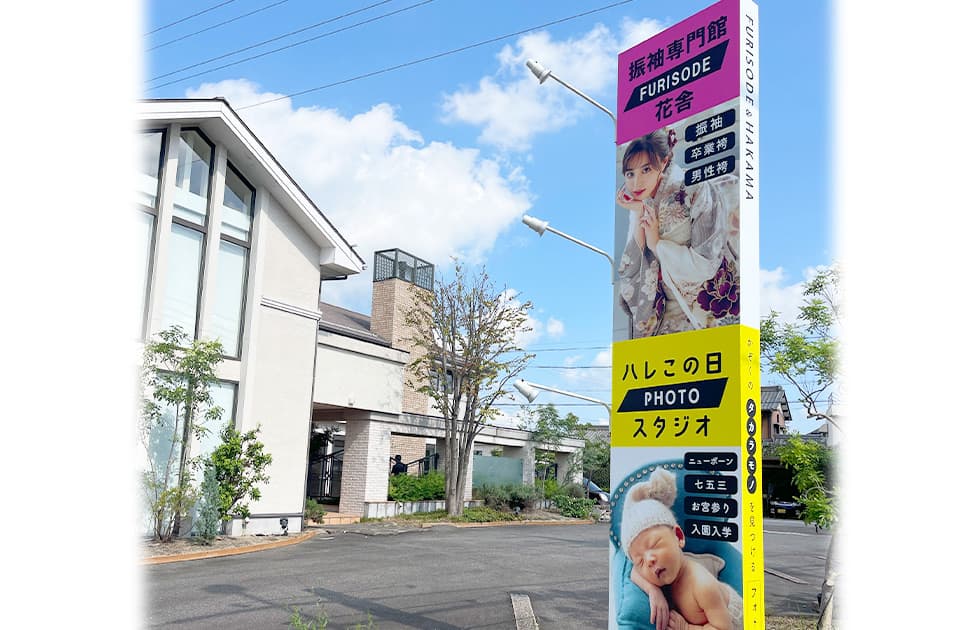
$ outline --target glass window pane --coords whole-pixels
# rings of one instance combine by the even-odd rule
[[[140,204],[152,208],[156,207],[163,138],[164,134],[161,130],[151,132],[144,132],[139,134],[139,155],[138,192],[138,200]]]
[[[173,224],[169,246],[167,280],[162,313],[162,328],[166,329],[173,325],[178,325],[193,338],[196,328],[200,280],[201,258],[204,234],[177,224]]]
[[[226,172],[222,217],[222,233],[247,242],[249,237],[254,196],[254,190],[229,166]]]
[[[243,297],[246,287],[247,250],[237,244],[221,241],[219,248],[214,286],[213,305],[206,336],[221,341],[225,356],[239,357],[240,352],[241,328],[244,303]]]
[[[136,212],[138,216],[140,257],[139,259],[140,267],[143,271],[139,289],[140,319],[144,318],[146,313],[146,303],[149,281],[152,271],[152,265],[153,237],[156,218],[151,214],[144,212]]]
[[[222,413],[218,420],[203,422],[208,432],[199,439],[195,453],[207,457],[221,442],[221,431],[233,418],[237,387],[236,383],[222,381],[212,385],[210,391],[213,406],[221,407]],[[204,419],[198,419],[200,423]]]
[[[211,166],[212,149],[209,143],[197,132],[193,130],[181,131],[178,155],[174,209],[174,215],[204,226],[208,195],[208,189]]]

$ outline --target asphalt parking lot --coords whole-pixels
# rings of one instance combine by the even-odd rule
[[[404,628],[520,628],[514,611],[530,607],[540,628],[606,628],[608,603],[608,530],[605,524],[494,527],[466,529],[443,527],[381,535],[330,530],[302,544],[249,554],[145,567],[145,616],[147,628],[197,628],[288,627],[294,614],[309,622],[318,616],[328,619],[328,628],[372,627],[397,630]],[[820,583],[829,535],[792,520],[764,519],[767,614],[812,614]]]

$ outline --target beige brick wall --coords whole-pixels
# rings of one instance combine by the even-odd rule
[[[404,463],[408,463],[419,459],[425,457],[426,453],[426,442],[424,437],[409,436],[392,434],[391,439],[391,457],[400,454]],[[411,471],[414,474],[416,470]]]
[[[412,306],[414,285],[398,278],[391,278],[386,280],[373,283],[371,321],[371,331],[392,343],[392,347],[410,352],[410,362],[422,355],[421,351],[410,344],[411,331],[404,323],[404,312]],[[407,368],[405,372],[402,412],[425,415],[429,413],[429,397],[417,392],[413,384],[414,380]]]
[[[346,514],[363,514],[365,501],[387,501],[388,481],[390,468],[388,457],[391,435],[389,426],[376,421],[347,421],[344,451],[344,462],[339,512]]]

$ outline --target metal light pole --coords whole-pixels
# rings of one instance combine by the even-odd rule
[[[601,400],[543,385],[529,382],[523,379],[521,379],[515,382],[515,388],[527,399],[530,404],[538,395],[538,389],[552,392],[602,405],[606,408],[611,420],[611,408],[609,404]]]
[[[551,227],[548,222],[525,214],[522,219],[522,222],[540,235],[543,235],[545,231],[549,231],[590,250],[600,254],[608,260],[611,266],[612,280],[613,285],[616,280],[616,270],[615,263],[610,254],[594,246]]]
[[[587,95],[561,79],[545,68],[536,60],[530,59],[526,61],[526,65],[532,73],[539,81],[541,85],[550,77],[574,93],[587,101],[607,114],[615,125],[616,121],[615,115],[608,109]]]

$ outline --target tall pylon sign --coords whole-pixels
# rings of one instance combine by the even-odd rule
[[[669,617],[676,614],[690,624],[736,629],[765,629],[762,522],[759,341],[759,7],[750,0],[722,0],[618,55],[618,69],[615,245],[618,273],[614,295],[611,443],[610,628],[667,628]]]

